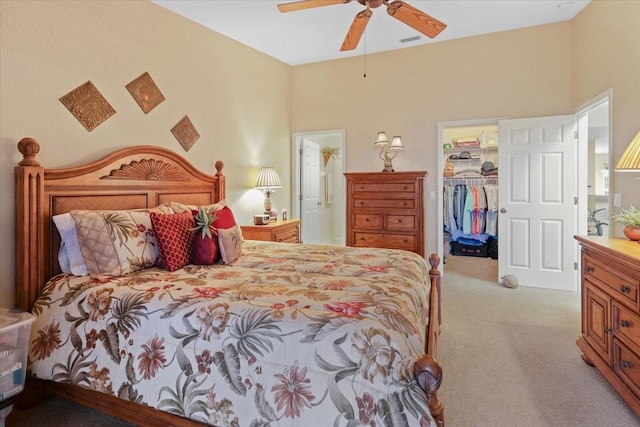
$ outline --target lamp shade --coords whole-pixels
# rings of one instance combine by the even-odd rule
[[[282,184],[277,172],[274,167],[263,167],[259,173],[255,187],[256,189],[269,190],[277,188],[283,188]]]
[[[617,171],[640,172],[640,132],[638,132],[631,142],[630,142],[619,161],[615,169]]]
[[[376,140],[377,141],[373,144],[376,146],[384,146],[389,144],[388,138],[386,134],[386,132],[378,132]]]
[[[392,139],[391,145],[390,145],[389,149],[392,150],[403,150],[404,148],[401,137],[399,136],[394,136]]]

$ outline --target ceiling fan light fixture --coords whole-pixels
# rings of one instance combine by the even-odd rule
[[[347,51],[354,50],[358,45],[361,38],[372,15],[372,10],[379,7],[384,4],[387,8],[387,13],[391,16],[412,28],[420,33],[433,38],[446,28],[446,24],[408,4],[401,0],[358,0],[356,1],[367,8],[358,13],[355,17],[341,46],[340,51]],[[277,5],[280,12],[288,12],[342,3],[345,4],[353,0],[301,0]],[[406,41],[413,41],[418,39],[411,38]]]

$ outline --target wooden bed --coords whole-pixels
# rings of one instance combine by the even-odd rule
[[[217,161],[215,175],[204,174],[179,155],[169,150],[153,146],[137,146],[121,149],[97,161],[81,166],[63,169],[45,169],[36,158],[41,146],[33,138],[24,138],[17,145],[24,159],[15,167],[15,242],[16,254],[15,275],[17,307],[30,310],[48,280],[60,272],[57,255],[60,245],[60,237],[52,221],[52,216],[80,209],[112,209],[116,210],[150,208],[166,202],[177,202],[196,205],[206,205],[225,199],[225,179],[222,162]],[[20,398],[19,406],[24,408],[37,402],[51,392],[139,425],[155,425],[180,426],[200,424],[178,416],[74,385],[32,379],[28,379],[25,391]],[[440,274],[437,268],[440,259],[434,253],[429,259],[430,266],[429,274],[431,283],[429,325],[425,338],[427,345],[424,355],[417,360],[414,366],[415,379],[424,392],[424,398],[437,425],[444,426],[443,406],[435,396],[442,379],[442,370],[435,359],[440,331]]]

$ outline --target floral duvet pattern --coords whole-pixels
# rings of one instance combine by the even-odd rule
[[[216,426],[425,426],[434,425],[421,389],[412,378],[413,363],[424,351],[429,305],[430,283],[425,260],[412,252],[389,250],[244,241],[242,257],[229,265],[189,266],[174,272],[153,268],[105,281],[62,274],[51,279],[32,311],[38,318],[32,327],[30,369],[32,376],[60,382],[68,382]]]

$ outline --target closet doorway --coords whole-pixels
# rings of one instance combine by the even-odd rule
[[[293,148],[292,152],[293,174],[293,217],[302,219],[301,232],[301,241],[305,243],[345,245],[345,180],[344,176],[345,162],[345,141],[346,133],[344,129],[334,130],[302,132],[293,133]],[[314,151],[311,155],[309,150]]]
[[[497,202],[499,161],[498,154],[498,119],[486,119],[440,123],[438,127],[439,143],[439,170],[438,179],[442,194],[438,199],[438,211],[441,216],[438,238],[438,250],[444,264],[443,271],[447,269],[447,260],[450,266],[462,265],[464,256],[468,264],[471,256],[475,265],[482,264],[485,271],[494,271],[497,278],[498,207]]]
[[[466,168],[459,167],[455,162],[465,162],[471,157],[474,170],[480,163],[482,171],[498,169],[498,233],[496,242],[499,248],[497,281],[508,274],[516,275],[523,286],[572,291],[577,290],[577,281],[575,241],[573,237],[577,232],[577,182],[576,178],[577,156],[577,117],[572,115],[531,118],[470,121],[439,124],[440,173],[438,178],[445,188],[446,173],[458,178],[458,171],[466,173]],[[480,126],[496,126],[498,130],[498,163],[487,161],[487,157],[474,158],[470,148],[474,142],[477,149],[484,139],[483,133],[471,133],[460,140],[451,140],[445,135],[453,128],[465,131]],[[466,221],[469,214],[473,215],[472,223],[483,218],[475,210],[486,209],[485,218],[491,218],[490,208],[476,204],[474,192],[470,210],[468,199],[461,213]],[[446,250],[444,212],[447,207],[443,196],[439,200],[439,214],[442,225],[438,241],[442,248],[441,256],[451,256]],[[456,149],[455,157],[447,156],[448,143]],[[464,227],[464,237],[475,232],[467,223]]]

